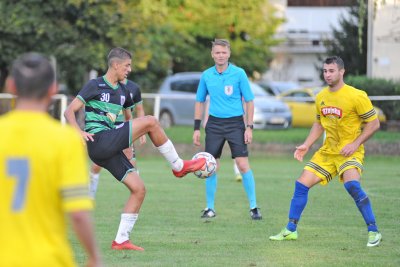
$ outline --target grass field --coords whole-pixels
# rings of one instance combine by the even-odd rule
[[[297,144],[302,143],[309,133],[310,128],[293,128],[285,130],[253,130],[253,142],[264,143],[272,142],[273,143],[293,143]],[[192,143],[193,127],[189,126],[175,126],[165,130],[169,137],[176,143],[185,143],[190,144]],[[371,139],[377,142],[390,143],[399,142],[400,138],[400,132],[390,131],[377,131]],[[204,131],[202,128],[202,137],[204,137]]]
[[[205,207],[204,182],[191,174],[181,179],[174,178],[167,163],[160,156],[143,158],[139,157],[138,165],[147,189],[147,194],[138,220],[131,235],[133,242],[145,248],[145,252],[127,251],[111,251],[110,245],[115,236],[122,208],[128,195],[127,189],[116,181],[106,170],[102,172],[94,215],[96,224],[96,232],[105,266],[304,266],[400,266],[400,165],[400,157],[370,157],[366,159],[363,186],[371,199],[379,227],[383,235],[383,241],[379,247],[366,248],[367,236],[366,227],[353,201],[339,182],[335,180],[325,187],[317,186],[310,191],[308,204],[299,225],[299,237],[298,241],[274,242],[268,240],[269,236],[278,232],[286,224],[289,204],[292,196],[295,180],[302,170],[303,165],[288,156],[261,158],[251,158],[252,168],[256,177],[258,204],[264,217],[262,221],[251,221],[248,204],[242,185],[233,179],[232,162],[227,156],[222,160],[216,202],[217,217],[209,221],[200,220],[201,210]],[[77,259],[82,266],[85,261],[83,252],[75,238],[71,235]]]

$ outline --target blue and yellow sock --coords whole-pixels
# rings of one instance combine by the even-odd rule
[[[296,231],[297,227],[297,223],[300,219],[300,217],[306,205],[308,200],[308,196],[309,188],[306,186],[297,181],[296,180],[295,186],[295,190],[291,202],[289,214],[289,221],[286,228],[291,231]]]
[[[344,186],[350,195],[351,195],[355,202],[364,219],[364,220],[367,225],[368,231],[378,231],[378,229],[376,225],[375,218],[374,214],[372,210],[372,206],[370,201],[368,197],[361,187],[359,181],[353,180],[348,182],[344,183]]]

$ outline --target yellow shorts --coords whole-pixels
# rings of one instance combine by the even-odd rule
[[[356,168],[361,175],[363,169],[363,165],[364,153],[357,151],[350,157],[346,157],[341,155],[333,154],[329,154],[322,152],[318,150],[304,168],[304,169],[312,172],[322,179],[321,184],[324,185],[328,184],[331,180],[339,174],[339,181],[344,182],[342,176],[343,172],[349,169]]]

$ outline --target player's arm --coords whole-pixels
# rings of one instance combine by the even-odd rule
[[[194,127],[193,140],[193,144],[197,146],[200,146],[200,129],[201,119],[203,115],[204,106],[204,102],[200,102],[196,101],[195,105],[194,118],[195,123]]]
[[[132,112],[132,110],[130,109],[124,109],[123,112],[125,120],[125,121],[129,121],[129,120],[133,119]]]
[[[144,117],[145,115],[145,113],[144,108],[142,103],[137,103],[135,107],[135,112],[137,117]]]
[[[202,124],[203,128],[205,128],[209,117],[209,100],[207,100],[204,105],[204,119]]]
[[[89,211],[77,211],[75,212],[69,212],[68,214],[74,230],[78,238],[85,250],[88,256],[87,265],[85,266],[95,267],[102,266],[100,255],[98,248],[97,248],[94,236],[94,230],[92,225],[92,219]]]
[[[245,119],[246,127],[244,139],[246,144],[250,144],[252,141],[252,128],[246,126],[249,125],[253,125],[254,111],[254,103],[252,99],[251,101],[245,102],[246,113],[245,114]]]
[[[78,98],[76,97],[70,104],[66,109],[64,113],[64,117],[66,118],[67,122],[79,131],[84,139],[87,141],[89,140],[93,141],[93,134],[92,134],[82,131],[77,121],[75,113],[82,109],[84,107],[84,103]]]
[[[361,133],[352,143],[348,144],[342,148],[341,152],[340,152],[342,155],[347,157],[350,156],[363,144],[377,131],[378,131],[380,127],[380,123],[378,118],[375,118],[375,119],[366,123],[363,127],[363,129]]]
[[[313,126],[312,127],[308,136],[302,145],[296,147],[296,149],[294,153],[294,158],[298,160],[299,161],[303,161],[304,156],[308,151],[313,144],[318,140],[323,133],[324,132],[324,128],[322,126],[319,122],[314,122]]]

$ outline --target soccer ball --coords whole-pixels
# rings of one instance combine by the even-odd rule
[[[200,152],[196,154],[195,154],[192,159],[205,158],[206,160],[206,162],[204,166],[199,170],[194,172],[194,175],[198,177],[199,178],[203,179],[207,178],[211,176],[215,173],[217,167],[217,163],[215,159],[210,153],[204,152]]]

